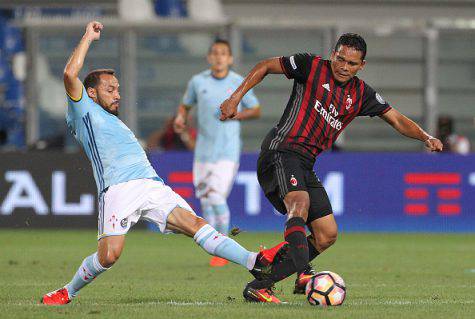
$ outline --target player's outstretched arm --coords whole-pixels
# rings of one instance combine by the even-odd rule
[[[443,148],[442,142],[438,139],[430,135],[426,132],[418,125],[413,121],[394,109],[392,109],[380,116],[383,119],[399,132],[404,135],[422,141],[429,150],[434,152],[441,152]]]
[[[231,119],[235,117],[237,113],[237,107],[244,96],[247,92],[258,84],[269,74],[283,74],[284,72],[280,63],[280,57],[275,57],[260,62],[252,69],[238,88],[234,92],[231,96],[222,103],[220,107],[221,113],[220,119],[222,120]]]
[[[99,22],[93,21],[87,24],[85,32],[82,38],[70,57],[65,67],[63,75],[63,79],[66,91],[71,98],[75,100],[79,99],[81,97],[82,89],[82,84],[79,78],[79,73],[83,66],[84,60],[92,41],[100,39],[100,35],[103,25]]]

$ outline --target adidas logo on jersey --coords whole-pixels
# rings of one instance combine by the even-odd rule
[[[330,87],[329,83],[325,83],[327,84],[323,84],[322,87],[325,88],[329,93],[330,91]]]

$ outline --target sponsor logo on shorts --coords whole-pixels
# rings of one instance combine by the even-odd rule
[[[298,185],[298,181],[297,180],[294,176],[295,175],[291,175],[290,181],[291,185],[295,187],[296,186]]]
[[[127,218],[123,218],[125,219],[122,219],[120,223],[121,227],[126,228],[128,223],[128,222]]]

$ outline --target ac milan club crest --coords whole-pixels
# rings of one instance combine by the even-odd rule
[[[353,102],[350,95],[347,95],[346,103],[345,106],[346,110],[349,110],[351,107]]]
[[[291,185],[295,187],[296,185],[297,187],[298,182],[296,178],[295,179],[294,175],[291,175],[290,181]]]

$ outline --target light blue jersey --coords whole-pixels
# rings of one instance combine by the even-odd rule
[[[188,84],[182,103],[188,106],[197,105],[198,129],[198,134],[195,149],[195,161],[202,162],[215,162],[219,160],[230,160],[235,162],[239,162],[241,148],[240,127],[240,122],[235,120],[220,121],[220,106],[223,101],[228,98],[241,83],[243,79],[240,75],[232,71],[223,79],[216,78],[212,75],[211,70],[206,70],[192,77]],[[250,108],[259,107],[259,102],[251,89],[244,97],[238,108],[238,112],[244,108]]]
[[[68,109],[66,121],[75,138],[81,145],[92,164],[94,176],[99,194],[105,189],[110,186],[135,179],[148,178],[159,178],[149,162],[143,149],[130,129],[116,116],[105,111],[101,106],[97,104],[88,96],[83,86],[82,96],[78,101],[74,101],[68,95]]]

